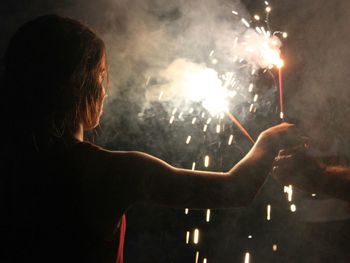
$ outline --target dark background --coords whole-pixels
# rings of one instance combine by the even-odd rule
[[[297,213],[291,213],[281,185],[269,177],[253,203],[248,207],[223,210],[212,210],[211,223],[205,223],[205,210],[192,210],[186,216],[183,209],[143,206],[132,207],[127,214],[126,262],[194,262],[196,250],[200,252],[200,263],[205,256],[209,262],[243,262],[245,252],[251,252],[251,262],[349,262],[349,223],[345,216],[341,219],[330,216],[332,209],[348,211],[347,204],[341,203],[321,208],[328,212],[316,222],[306,222],[305,214],[298,210],[299,205],[312,214],[313,206],[304,206],[306,200],[328,200],[328,197],[321,196],[311,197],[308,193],[296,192],[294,202],[297,206]],[[150,39],[151,34],[140,40],[131,32],[137,12],[147,6],[140,1],[114,1],[110,0],[96,1],[44,1],[40,0],[22,1],[0,1],[0,55],[2,56],[10,37],[21,24],[39,15],[53,13],[70,16],[88,24],[101,34],[107,45],[111,75],[111,90],[101,127],[94,134],[88,134],[94,141],[110,149],[137,150],[148,152],[176,166],[190,168],[193,160],[205,153],[210,153],[217,157],[213,170],[226,170],[239,160],[248,150],[250,146],[234,127],[228,124],[223,137],[203,139],[189,149],[182,143],[188,134],[187,123],[178,122],[170,129],[168,124],[169,110],[157,103],[145,106],[144,72],[155,65],[163,67],[161,55],[176,54],[178,42],[170,42],[161,38]],[[323,157],[337,157],[338,162],[349,163],[349,107],[350,31],[349,26],[350,3],[346,1],[300,1],[279,0],[270,2],[273,9],[270,19],[270,27],[289,32],[289,37],[284,43],[282,50],[286,63],[284,71],[285,95],[285,112],[288,120],[295,122],[304,133],[310,136],[317,153]],[[136,26],[154,32],[162,24],[178,23],[184,10],[177,7],[177,1],[146,1],[148,5],[143,18],[153,18],[146,23]],[[268,114],[246,120],[245,124],[255,138],[264,128],[279,122],[274,109],[278,106],[275,94],[267,99],[271,102]],[[201,229],[200,244],[185,245],[185,232],[195,228]],[[245,1],[241,2],[250,14],[261,12],[264,6],[263,1]],[[224,146],[229,132],[235,132],[237,143],[232,147]],[[266,204],[272,204],[272,221],[266,221]],[[170,47],[160,54],[153,42]],[[272,244],[278,244],[277,252],[272,251]],[[181,34],[175,31],[177,41]],[[208,2],[202,1],[203,7]]]

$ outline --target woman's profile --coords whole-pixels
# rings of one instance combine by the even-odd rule
[[[293,125],[284,123],[263,131],[255,144],[246,156],[230,170],[224,173],[193,171],[174,167],[146,153],[136,152],[110,151],[84,140],[84,131],[94,129],[99,123],[107,88],[104,81],[107,77],[107,56],[104,42],[88,27],[72,19],[47,14],[25,24],[13,35],[5,54],[1,84],[4,96],[2,106],[6,125],[2,159],[9,171],[3,176],[4,188],[5,212],[2,236],[6,239],[6,256],[2,262],[115,262],[118,245],[118,222],[129,206],[139,202],[177,207],[216,208],[243,206],[251,201],[265,180],[275,156],[284,144],[297,143],[298,139]]]

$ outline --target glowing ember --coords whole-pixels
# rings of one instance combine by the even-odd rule
[[[296,212],[296,205],[294,204],[293,203],[290,207],[291,212]]]
[[[209,156],[205,156],[204,162],[204,166],[207,167],[209,167]]]
[[[247,252],[246,251],[244,259],[244,263],[249,263],[250,261],[250,254],[251,253]]]
[[[200,230],[196,229],[195,228],[193,238],[193,242],[194,244],[198,244],[199,240],[199,231]]]
[[[271,220],[271,205],[269,205],[271,204],[267,205],[267,219],[268,221]]]
[[[207,209],[206,214],[206,222],[209,222],[210,220],[210,216],[211,210],[209,209]]]

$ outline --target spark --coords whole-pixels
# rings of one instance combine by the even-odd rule
[[[187,208],[185,208],[185,214],[187,215],[189,213],[189,209]]]
[[[290,208],[291,210],[291,212],[296,212],[296,205],[295,204],[291,204]]]
[[[310,196],[315,197],[317,195],[314,193]]]
[[[269,13],[271,12],[271,7],[269,6],[267,7],[266,8],[266,12]]]
[[[258,21],[260,20],[260,16],[258,15],[254,15],[254,19]]]
[[[231,134],[228,141],[228,145],[231,145],[233,140],[233,135]]]
[[[252,235],[248,235],[248,239],[252,239]]]
[[[256,102],[258,98],[258,94],[255,94],[253,100],[255,102]]]
[[[207,209],[206,214],[206,222],[210,222],[210,218],[211,210],[209,209]]]
[[[169,121],[170,124],[172,124],[174,120],[175,116],[171,116],[171,117]]]
[[[194,161],[192,164],[192,166],[191,170],[195,170],[196,164]]]
[[[208,125],[206,123],[203,128],[203,132],[206,132],[207,130]]]
[[[203,258],[203,263],[207,263],[207,258]]]
[[[271,205],[269,205],[271,204],[267,205],[267,220],[270,221],[271,219]]]
[[[162,98],[163,96],[163,91],[161,91],[158,98],[159,102]]]
[[[244,259],[244,263],[249,263],[250,261],[250,254],[251,253],[247,252],[246,251]]]
[[[269,5],[268,1],[265,1],[265,5],[269,6],[267,5]]]
[[[208,118],[206,123],[209,124],[210,124],[210,123],[212,120],[211,116],[210,118]]]
[[[190,232],[188,231],[186,231],[186,244],[189,244],[190,234]]]
[[[195,124],[197,118],[195,116],[192,120],[192,124]]]
[[[209,167],[209,156],[207,155],[205,156],[204,165],[205,167]]]
[[[172,112],[172,116],[173,114],[174,116],[177,111],[177,108],[174,108]]]
[[[220,133],[221,128],[220,124],[217,124],[216,129],[216,133]]]
[[[274,252],[278,250],[276,249],[278,249],[277,244],[273,244],[272,249]]]
[[[293,193],[292,185],[288,185],[290,186],[284,186],[284,192],[287,193],[289,203],[290,202],[292,201],[292,197]]]
[[[199,256],[199,252],[197,250],[195,258],[195,263],[198,263]]]
[[[187,137],[186,144],[189,144],[191,140],[191,136],[190,135]]]
[[[248,91],[251,92],[253,91],[254,84],[253,86],[252,82],[249,86]]]
[[[209,53],[210,58],[214,53],[214,50],[211,50],[210,55]]]
[[[241,21],[247,28],[250,28],[250,24],[245,20],[247,19],[242,18]]]
[[[199,240],[199,230],[197,229],[194,230],[193,242],[194,244],[198,244]]]
[[[287,32],[283,32],[282,35],[283,38],[287,38],[288,36]]]
[[[180,112],[180,114],[178,116],[179,119],[181,119],[183,115],[183,112]]]
[[[232,14],[237,15],[238,15],[238,12],[234,11],[232,11]]]
[[[249,112],[252,112],[253,110],[254,104],[251,104],[249,110]]]

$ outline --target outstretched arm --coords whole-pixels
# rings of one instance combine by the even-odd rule
[[[263,183],[271,167],[274,157],[277,153],[280,145],[285,145],[285,143],[296,143],[297,139],[295,128],[290,124],[285,123],[271,128],[262,133],[253,147],[245,157],[229,171],[223,173],[198,171],[176,168],[159,159],[144,153],[138,152],[132,152],[126,153],[128,156],[126,165],[132,168],[128,171],[133,175],[140,179],[137,192],[141,193],[139,201],[148,203],[164,205],[176,207],[207,208],[213,207],[220,208],[242,206],[247,205],[254,197]]]

